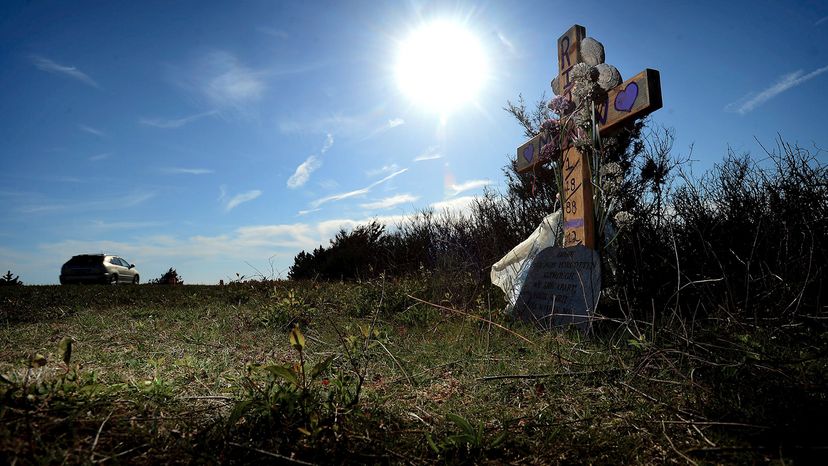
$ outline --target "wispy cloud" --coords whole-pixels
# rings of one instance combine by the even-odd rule
[[[379,209],[388,209],[402,204],[415,202],[421,197],[408,194],[401,194],[389,197],[388,197],[375,202],[360,204],[361,208],[370,210]]]
[[[43,71],[72,78],[93,87],[98,88],[100,87],[97,82],[88,75],[77,68],[73,66],[62,65],[44,57],[36,56],[31,56],[31,60],[35,67]]]
[[[479,188],[491,184],[491,181],[487,179],[482,179],[478,180],[470,180],[462,183],[458,183],[452,184],[449,187],[452,192],[452,195],[456,195],[462,192]]]
[[[92,222],[92,227],[99,230],[130,230],[148,228],[164,225],[163,223],[154,221],[132,222],[108,222],[100,220],[96,220]]]
[[[299,119],[295,118],[283,119],[279,122],[279,128],[281,132],[286,134],[307,133],[332,133],[363,141],[376,136],[381,133],[405,124],[404,120],[398,117],[392,118],[378,123],[376,112],[368,112],[359,114],[347,115],[339,113],[320,116],[309,119]]]
[[[321,150],[321,154],[325,154],[333,145],[334,143],[334,139],[332,134],[331,133],[327,133],[326,137],[326,141]]]
[[[16,175],[17,178],[27,179],[42,182],[55,183],[53,182],[66,183],[81,183],[88,182],[88,179],[83,179],[79,177],[72,176],[52,175]]]
[[[0,197],[19,198],[30,198],[39,194],[34,192],[28,191],[8,190],[0,190]]]
[[[211,56],[209,60],[209,66],[213,71],[212,75],[207,76],[202,88],[203,92],[214,102],[219,105],[237,106],[258,99],[264,94],[266,87],[260,73],[244,66],[233,56],[227,53],[218,53]]]
[[[282,119],[279,123],[279,130],[285,134],[310,133],[328,133],[335,127],[337,134],[351,134],[365,131],[366,123],[365,118],[337,114],[322,116],[307,120],[297,119],[293,118],[289,119]]]
[[[306,160],[297,167],[294,173],[287,181],[287,188],[294,189],[300,187],[306,184],[312,173],[321,167],[322,161],[315,155],[310,155]],[[332,134],[328,133],[326,136],[326,140],[320,151],[320,156],[325,154],[334,144],[334,139]]]
[[[209,111],[175,119],[151,118],[141,118],[139,121],[140,124],[164,129],[169,129],[178,128],[188,124],[199,119],[209,116],[217,115],[219,111],[215,110]]]
[[[439,213],[445,211],[456,213],[462,213],[467,212],[476,198],[475,196],[462,196],[451,200],[435,202],[429,206]]]
[[[106,134],[102,131],[96,128],[86,125],[81,124],[77,126],[80,130],[99,137],[106,137]]]
[[[748,113],[769,100],[786,91],[818,76],[828,71],[828,66],[825,66],[806,74],[800,70],[784,75],[774,84],[757,94],[750,94],[739,101],[728,104],[725,108],[726,111],[739,113],[743,115]]]
[[[497,36],[502,45],[512,54],[515,54],[515,50],[516,50],[513,44],[503,33],[498,31]]]
[[[367,224],[376,221],[388,226],[390,228],[395,228],[408,222],[417,219],[418,213],[407,213],[409,214],[389,215],[380,216],[374,215],[361,219],[351,219],[345,218],[325,220],[318,223],[315,228],[324,240],[332,237],[342,228],[349,229],[358,225]],[[469,213],[471,206],[477,198],[474,196],[464,196],[446,201],[436,202],[429,205],[436,213],[441,214],[445,213],[465,215]]]
[[[327,190],[331,190],[335,189],[339,187],[339,183],[335,180],[328,178],[329,179],[325,179],[318,181],[318,185],[322,188]]]
[[[385,126],[386,128],[390,129],[399,126],[403,125],[405,122],[402,118],[394,118],[389,120]]]
[[[225,205],[225,211],[229,212],[231,210],[243,203],[251,201],[261,196],[262,191],[258,190],[252,190],[245,192],[241,193],[234,196],[227,201]]]
[[[298,215],[301,216],[302,216],[315,212],[322,210],[319,208],[315,208],[317,209],[312,209],[302,210],[298,211]]]
[[[354,197],[362,196],[370,192],[370,188],[361,188],[355,190],[336,194],[321,198],[314,201],[310,204],[315,208],[317,208],[326,203],[334,201],[339,201]]]
[[[139,205],[156,196],[156,192],[139,192],[141,191],[127,194],[114,195],[102,200],[80,201],[71,203],[61,202],[49,203],[51,202],[34,203],[22,206],[18,210],[24,213],[76,212],[107,210],[118,210]]]
[[[418,162],[430,160],[439,159],[443,157],[439,152],[439,147],[433,146],[428,148],[425,152],[418,156],[413,159],[414,162]]]
[[[213,51],[200,56],[195,62],[187,66],[179,67],[175,66],[170,68],[174,82],[183,88],[188,90],[205,99],[210,108],[217,110],[223,113],[230,111],[245,112],[251,104],[262,98],[267,90],[265,79],[266,71],[252,68],[242,63],[234,54],[224,51]]]
[[[112,155],[109,153],[103,153],[95,155],[89,157],[88,160],[93,162],[98,161],[104,160],[110,157]]]
[[[815,22],[814,26],[818,26],[828,21],[828,16],[826,16],[821,18]]]
[[[287,187],[291,189],[295,189],[305,185],[310,178],[310,175],[316,170],[321,167],[322,163],[317,156],[311,155],[302,163],[297,167],[294,173],[287,181]]]
[[[309,244],[313,241],[312,234],[312,228],[304,224],[277,224],[273,225],[265,225],[243,226],[238,228],[235,232],[235,240],[251,248],[266,247],[300,247]]]
[[[381,184],[386,182],[403,173],[409,170],[407,169],[409,168],[405,168],[398,170],[375,182],[368,186],[369,190]]]
[[[358,189],[321,198],[314,201],[311,204],[313,208],[317,208],[326,203],[335,201],[339,201],[350,198],[364,195],[370,192],[375,187],[390,180],[399,175],[407,171],[409,169],[405,168],[392,173],[385,177],[363,188]]]
[[[137,192],[124,197],[123,199],[120,199],[122,207],[131,207],[139,205],[155,197],[157,193],[153,192]],[[119,200],[113,201],[108,201],[104,204],[100,204],[109,208],[118,208],[117,205]]]
[[[210,174],[215,172],[211,169],[201,168],[193,168],[171,167],[166,168],[162,168],[161,172],[165,174],[175,175],[178,174],[199,175]]]
[[[389,130],[405,124],[405,122],[402,118],[396,117],[398,118],[393,118],[382,124],[374,129],[363,138],[365,140],[372,138],[376,136]]]
[[[370,217],[359,219],[344,218],[324,220],[316,224],[315,229],[319,233],[320,237],[326,240],[332,238],[342,229],[351,229],[359,225],[369,224],[375,221],[393,228],[402,223],[410,219],[413,215],[403,214],[401,215],[391,215],[379,216],[373,215]]]
[[[372,177],[387,173],[391,173],[399,170],[399,166],[393,163],[392,164],[386,165],[376,169],[368,170],[366,173],[367,176]]]

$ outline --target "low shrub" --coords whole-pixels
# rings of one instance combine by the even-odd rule
[[[19,276],[14,275],[9,269],[6,274],[0,277],[0,286],[16,286],[23,285],[23,282],[19,280]]]
[[[172,267],[160,277],[149,281],[150,284],[171,285],[180,285],[184,283],[182,277],[180,277],[176,270]]]

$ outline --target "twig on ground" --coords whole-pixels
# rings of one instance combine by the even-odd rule
[[[180,399],[185,400],[203,400],[226,401],[231,401],[234,399],[231,397],[214,395],[216,396],[194,396],[180,397]]]
[[[292,458],[276,453],[244,445],[234,442],[228,442],[229,445],[237,447],[242,448],[259,453],[263,455],[282,460],[292,464],[307,465],[312,465],[316,464]]]
[[[114,459],[125,455],[134,451],[145,447],[150,445],[148,442],[143,444],[129,449],[111,456],[104,457],[99,460],[93,461],[93,462],[98,464],[103,463],[111,459]]]
[[[701,437],[706,443],[712,447],[716,447],[717,445],[709,439],[708,439],[697,425],[691,424],[691,426]]]
[[[391,358],[403,373],[408,381],[409,385],[413,387],[415,385],[405,369],[397,359],[380,340],[375,340]]]
[[[94,451],[98,443],[100,435],[105,424],[110,418],[114,412],[114,410],[112,410],[103,421],[99,427],[90,450],[90,454],[89,461],[91,461],[94,454]]]
[[[697,465],[698,463],[677,449],[669,435],[667,434],[665,425],[662,421],[662,428],[664,436],[667,440],[670,446],[673,450],[676,453],[691,464]]]
[[[510,375],[486,376],[477,378],[478,381],[487,381],[507,379],[536,379],[558,377],[563,377],[572,376],[570,377],[602,374],[606,375],[610,374],[623,372],[623,369],[612,369],[608,370],[585,371],[571,372],[564,372],[544,374],[524,374]]]
[[[416,301],[433,307],[476,319],[493,325],[507,332],[532,345],[536,344],[527,338],[503,326],[488,319],[468,313],[437,304],[426,301],[411,295],[406,295],[410,298]]]
[[[707,421],[679,420],[681,421],[669,420],[662,420],[661,423],[670,424],[690,425],[701,426],[726,426],[741,427],[763,429],[767,429],[770,427],[766,426],[745,423],[731,422]]]
[[[647,399],[653,402],[661,405],[666,407],[671,410],[687,416],[694,417],[698,418],[702,416],[688,412],[672,406],[657,399],[648,394],[647,394],[624,382],[619,382],[619,384],[633,391]]]

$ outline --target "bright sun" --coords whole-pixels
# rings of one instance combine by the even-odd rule
[[[487,74],[485,54],[477,38],[467,29],[458,23],[446,21],[436,21],[424,25],[410,34],[400,45],[396,65],[396,77],[400,89],[417,105],[444,115],[475,98],[483,85]]]

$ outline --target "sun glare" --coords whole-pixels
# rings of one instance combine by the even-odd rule
[[[422,26],[410,34],[400,45],[396,65],[396,78],[401,91],[417,105],[428,110],[440,112],[443,116],[475,98],[483,86],[487,72],[485,55],[477,38],[461,24],[447,21],[436,21]]]

